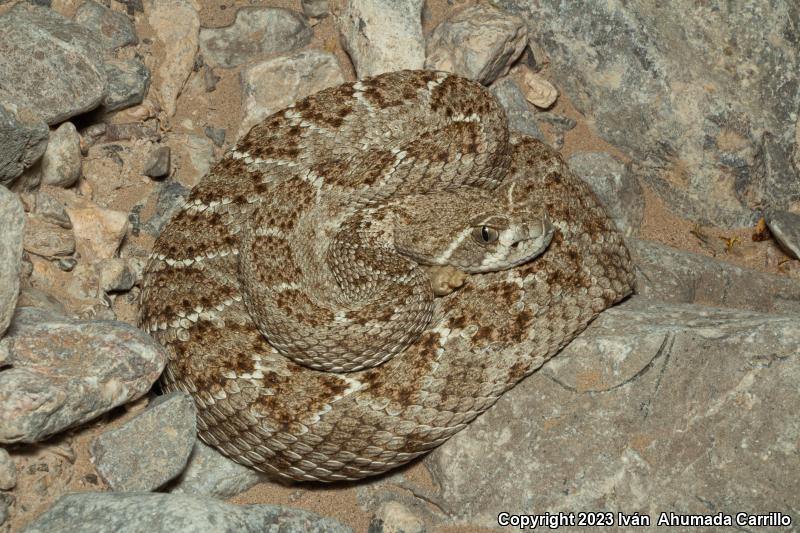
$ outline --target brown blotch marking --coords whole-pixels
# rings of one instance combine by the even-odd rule
[[[237,235],[231,234],[229,229],[222,221],[223,215],[215,212],[210,214],[187,212],[180,212],[165,229],[159,238],[158,245],[153,249],[172,259],[184,259],[204,256],[209,253],[238,247],[239,240]],[[198,239],[198,234],[202,235],[202,239]]]
[[[345,187],[352,188],[362,185],[374,185],[380,178],[387,167],[394,162],[395,156],[391,151],[374,149],[363,165],[353,166],[351,162],[335,161],[326,161],[312,169],[319,174],[325,176],[326,180],[330,183]]]
[[[333,312],[315,305],[305,293],[297,289],[287,289],[275,295],[275,303],[286,315],[304,323],[314,326],[319,326],[332,321],[334,318]]]
[[[292,251],[288,243],[278,236],[266,235],[254,237],[251,247],[250,254],[259,259],[264,266],[256,270],[255,273],[262,284],[275,286],[280,283],[287,283],[300,279],[301,273],[294,260]]]
[[[289,362],[290,376],[284,376],[274,375],[268,386],[274,394],[268,395],[262,395],[256,403],[256,408],[270,420],[282,425],[282,429],[297,421],[321,410],[326,403],[325,399],[332,398],[340,395],[346,390],[348,385],[342,379],[319,372],[315,372],[310,383],[306,382],[311,371]],[[308,394],[308,390],[313,390],[315,394]]]
[[[371,395],[377,398],[387,398],[391,401],[404,405],[414,404],[418,389],[417,383],[429,373],[431,364],[435,360],[436,352],[441,346],[441,339],[438,333],[426,330],[420,337],[416,343],[399,356],[403,359],[394,358],[388,365],[397,364],[392,372],[387,372],[384,366],[364,371],[359,380],[366,385]],[[397,375],[403,375],[402,381],[397,379]]]

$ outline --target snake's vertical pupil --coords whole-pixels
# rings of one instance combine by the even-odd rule
[[[490,238],[490,234],[489,229],[487,226],[483,226],[481,232],[481,234],[483,241],[488,243]]]

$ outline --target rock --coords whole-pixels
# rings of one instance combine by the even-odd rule
[[[100,289],[107,293],[114,292],[124,292],[130,290],[141,278],[140,272],[137,276],[137,269],[132,263],[132,259],[114,258],[101,260],[97,265]]]
[[[9,184],[23,173],[25,169],[32,166],[44,153],[47,145],[49,130],[46,124],[34,113],[26,108],[0,98],[0,186]],[[4,60],[0,59],[0,63]]]
[[[225,141],[226,131],[224,128],[217,128],[210,126],[206,126],[204,129],[204,134],[210,139],[211,139],[215,146],[219,147],[223,146]]]
[[[331,53],[309,50],[288,56],[280,57],[255,64],[242,71],[241,77],[243,88],[243,116],[239,133],[240,138],[253,126],[271,114],[311,94],[326,88],[338,85],[345,81],[336,57]]]
[[[9,510],[12,500],[10,495],[0,493],[0,526],[4,524],[8,518],[10,513]]]
[[[505,110],[509,123],[510,128],[524,134],[538,139],[544,142],[545,138],[536,123],[535,115],[529,110],[525,99],[521,91],[512,78],[502,78],[491,85],[490,90]]]
[[[228,498],[240,493],[257,484],[269,480],[267,476],[243,465],[239,464],[224,456],[214,449],[197,440],[186,467],[179,477],[169,487],[169,493],[211,496],[221,499]]]
[[[103,101],[103,106],[106,111],[113,111],[122,109],[142,103],[150,84],[150,70],[140,61],[136,59],[126,60],[108,60],[105,64],[108,83],[106,96]]]
[[[176,100],[193,69],[199,44],[199,7],[194,0],[147,0],[145,11],[149,25],[153,28],[155,39],[164,49],[164,59],[154,73],[154,85],[160,105],[168,117],[174,115],[176,107]]]
[[[155,213],[148,219],[143,228],[146,232],[154,237],[159,235],[167,223],[183,205],[190,192],[190,189],[176,181],[168,180],[161,184],[157,192],[158,195],[156,203]]]
[[[161,373],[165,363],[163,348],[145,333],[125,323],[105,321],[80,321],[64,318],[35,308],[18,308],[5,338],[0,341],[8,350],[14,361],[14,366],[0,371],[0,443],[38,442],[67,428],[83,423],[144,394]]]
[[[116,429],[101,434],[92,442],[91,451],[93,460],[98,472],[114,491],[128,492],[139,491],[153,491],[179,474],[186,464],[196,439],[196,415],[192,398],[184,392],[175,392],[154,399],[146,410]]]
[[[160,146],[151,152],[145,165],[144,175],[154,178],[159,178],[167,176],[170,171],[170,154],[171,154],[169,146]]]
[[[70,122],[65,122],[50,134],[49,142],[41,161],[41,184],[63,187],[69,187],[75,184],[81,175],[81,164],[80,137],[74,125]]]
[[[685,218],[722,227],[748,226],[759,219],[758,208],[764,204],[783,210],[800,201],[800,178],[791,163],[800,94],[796,89],[800,83],[800,12],[784,2],[768,10],[757,0],[743,0],[728,10],[709,2],[664,6],[643,2],[618,3],[511,0],[492,0],[494,4],[532,22],[531,40],[552,57],[547,74],[582,114],[592,118],[601,137],[623,151],[635,163],[634,174],[645,180],[668,206]]]
[[[214,145],[212,141],[206,137],[192,134],[170,133],[164,141],[172,147],[171,157],[175,162],[174,166],[176,170],[173,178],[188,186],[193,187],[199,180],[209,172],[211,165],[215,160]]]
[[[525,97],[527,101],[539,108],[546,109],[552,106],[555,102],[558,96],[558,91],[551,83],[539,74],[526,70],[523,77],[525,85]]]
[[[0,490],[9,490],[15,487],[17,480],[16,468],[14,462],[8,453],[4,448],[0,448]]]
[[[75,239],[71,230],[64,228],[36,215],[28,215],[26,219],[23,240],[23,250],[47,258],[70,256],[75,252]]]
[[[406,506],[394,501],[390,501],[383,503],[377,513],[372,517],[369,528],[369,533],[426,533],[426,529],[423,521],[412,513]]]
[[[71,272],[75,268],[77,264],[77,260],[72,257],[62,258],[58,259],[56,263],[59,269],[65,272]]]
[[[17,302],[17,307],[34,307],[56,315],[66,315],[67,311],[63,304],[54,296],[43,291],[32,287],[23,287],[20,290]]]
[[[800,333],[795,314],[777,315],[660,303],[638,298],[603,312],[580,336],[536,373],[505,393],[492,408],[424,459],[454,521],[495,528],[499,509],[598,509],[649,514],[654,522],[662,511],[715,513],[796,509],[800,480],[796,474],[800,429],[794,416],[800,406]],[[514,475],[486,475],[490,472],[508,472],[511,463]]]
[[[92,0],[87,0],[78,7],[74,17],[74,21],[90,29],[106,50],[112,51],[125,46],[138,44],[138,39],[133,22],[125,14],[115,11]]]
[[[796,259],[800,259],[800,215],[793,213],[773,210],[767,212],[766,221],[771,233],[787,253],[792,257]]]
[[[609,154],[602,152],[580,152],[572,154],[568,161],[569,167],[584,181],[589,184],[600,199],[622,233],[626,236],[636,235],[644,217],[644,198],[643,191],[638,181],[631,174],[624,164]]]
[[[23,248],[23,236],[25,217],[22,205],[17,196],[0,185],[0,228],[4,228],[0,234],[0,338],[6,330],[12,318],[18,295],[22,252]]]
[[[225,67],[234,67],[248,62],[261,56],[288,52],[307,45],[312,36],[312,32],[305,20],[294,12],[280,8],[247,7],[239,9],[232,25],[222,28],[203,28],[200,32],[200,45],[204,59],[215,65]]]
[[[351,529],[329,518],[323,518],[307,511],[265,504],[240,506],[221,502],[211,498],[201,498],[181,495],[152,493],[119,493],[99,492],[94,493],[69,494],[62,497],[46,512],[27,527],[25,533],[48,533],[54,531],[112,531],[120,533],[130,533],[146,531],[191,531],[199,533],[229,531],[260,533],[265,531],[287,533],[352,533]]]
[[[481,4],[469,7],[458,12],[443,21],[434,29],[427,42],[425,68],[453,72],[487,85],[507,73],[511,65],[521,54],[528,42],[525,21],[518,17],[512,16],[493,6]]]
[[[69,208],[67,212],[72,222],[78,252],[82,257],[92,261],[114,257],[128,228],[128,219],[126,213],[96,206],[79,208]]]
[[[46,221],[65,229],[72,229],[72,224],[66,212],[64,205],[51,195],[44,191],[39,190],[34,194],[28,196],[30,203],[30,209],[28,209],[28,205],[24,196],[20,196],[26,204],[26,210],[31,212]]]
[[[701,255],[680,250],[650,241],[627,238],[626,243],[637,266],[636,292],[646,297],[672,303],[693,303],[711,306],[728,307],[755,311],[785,313],[800,312],[800,285],[785,276],[764,273],[739,267]]]
[[[301,0],[301,7],[305,16],[315,18],[322,18],[326,17],[330,14],[329,7],[329,0]]]
[[[1,93],[5,93],[5,98],[35,111],[38,116],[48,124],[57,124],[69,118],[97,107],[105,96],[106,78],[102,60],[103,51],[89,30],[52,10],[20,3],[0,17],[0,26],[3,30],[0,40],[0,80],[14,80],[14,84],[3,84]]]
[[[425,62],[425,53],[421,22],[423,0],[409,0],[402,2],[391,0],[343,0],[331,6],[335,26],[341,37],[342,45],[352,60],[358,78],[373,76],[385,72],[406,69],[422,69]]]

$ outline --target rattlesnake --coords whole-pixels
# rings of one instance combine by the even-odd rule
[[[578,334],[599,312],[632,292],[632,264],[621,238],[590,189],[569,171],[559,155],[537,140],[509,135],[503,110],[481,85],[455,75],[429,71],[400,71],[326,89],[272,115],[249,132],[193,190],[186,203],[156,241],[143,283],[141,325],[166,347],[169,359],[161,382],[166,390],[184,390],[196,400],[199,437],[240,463],[287,479],[330,481],[361,478],[389,470],[435,448],[461,429]],[[434,300],[431,282],[445,287]]]

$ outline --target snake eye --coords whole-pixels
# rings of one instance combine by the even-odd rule
[[[489,226],[483,226],[475,227],[473,231],[473,238],[480,243],[485,244],[492,243],[497,241],[499,237],[499,233],[496,229]]]

